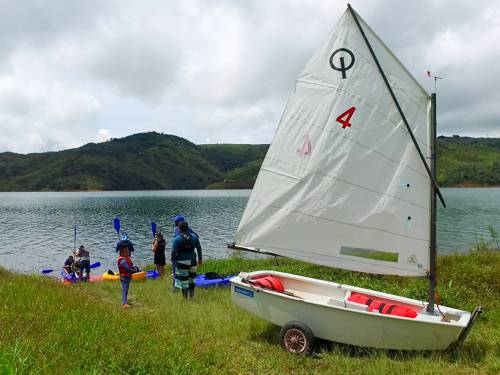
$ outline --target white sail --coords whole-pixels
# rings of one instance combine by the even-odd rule
[[[349,9],[342,17],[327,41],[314,55],[298,78],[295,91],[289,100],[256,182],[235,237],[235,245],[260,249],[312,263],[371,273],[422,276],[429,271],[429,244],[430,180],[408,132]],[[428,125],[430,106],[428,95],[425,91],[362,19],[357,17],[389,81],[423,153],[429,155]]]

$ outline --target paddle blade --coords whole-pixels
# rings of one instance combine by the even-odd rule
[[[119,234],[120,230],[121,222],[120,224],[120,220],[117,216],[114,220],[113,218],[113,224],[115,229],[118,234]]]
[[[76,241],[77,230],[77,226],[75,224],[74,226],[74,241]]]
[[[43,274],[47,274],[52,272],[55,270],[49,269],[44,269],[46,270],[42,270],[41,273]]]
[[[152,222],[151,224],[151,228],[153,236],[153,238],[156,234],[157,226],[155,222]]]
[[[101,263],[100,262],[96,262],[92,264],[91,263],[90,268],[95,269],[93,268],[97,268],[101,266]]]

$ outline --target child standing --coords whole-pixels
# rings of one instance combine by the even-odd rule
[[[122,308],[127,309],[131,307],[128,303],[128,296],[129,286],[132,278],[132,274],[136,272],[136,270],[130,257],[129,247],[125,244],[120,247],[120,255],[117,261],[119,271],[120,279],[122,290]]]
[[[164,266],[165,268],[166,260],[165,253],[166,243],[161,232],[157,232],[152,245],[152,250],[154,254],[154,263],[156,266],[160,278],[164,278],[165,271]]]

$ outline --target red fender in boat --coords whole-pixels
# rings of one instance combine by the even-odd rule
[[[251,284],[259,286],[263,288],[270,289],[274,291],[280,292],[284,292],[284,288],[279,278],[275,276],[266,275],[264,276],[257,276],[257,277],[250,280],[249,281]]]

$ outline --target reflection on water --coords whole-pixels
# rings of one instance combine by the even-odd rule
[[[92,262],[102,261],[101,272],[109,268],[116,268],[114,264],[116,257],[114,250],[117,236],[112,224],[113,217],[120,216],[123,230],[129,234],[136,247],[135,261],[140,265],[153,262],[149,244],[152,238],[150,222],[155,221],[167,237],[172,236],[173,230],[172,217],[179,213],[183,214],[200,235],[206,258],[228,257],[227,243],[231,242],[249,196],[250,190],[219,191],[161,191],[50,193],[0,193],[0,265],[14,270],[29,272],[43,268],[58,268],[73,249],[73,224],[78,225],[77,246],[84,244],[91,252]],[[490,223],[500,230],[500,188],[488,189],[442,189],[449,208],[438,210],[438,246],[441,251],[467,251],[478,237],[489,237],[486,227]]]

